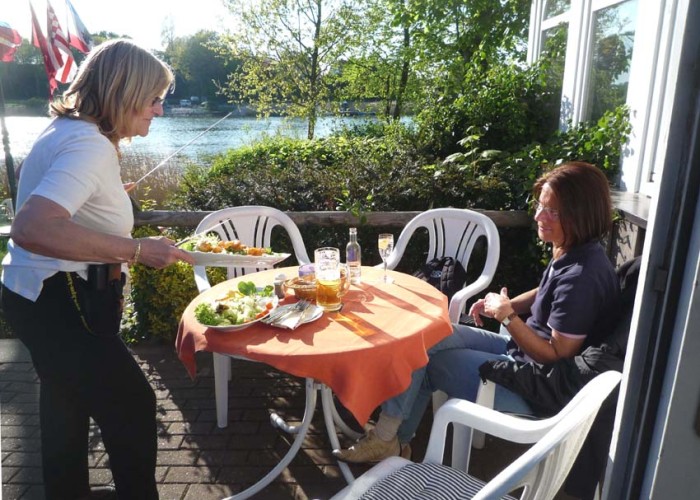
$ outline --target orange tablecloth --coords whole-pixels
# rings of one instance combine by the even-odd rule
[[[395,282],[389,285],[379,282],[383,271],[370,267],[362,267],[362,284],[352,286],[344,297],[342,311],[335,313],[324,313],[321,318],[291,331],[258,323],[238,332],[223,332],[207,328],[196,321],[193,310],[201,301],[220,296],[242,280],[255,282],[257,286],[271,284],[275,275],[283,272],[288,277],[296,276],[297,267],[263,271],[221,283],[201,294],[188,305],[180,322],[176,344],[178,355],[192,377],[196,374],[195,351],[207,351],[237,355],[265,363],[295,376],[312,378],[327,385],[353,414],[360,424],[364,425],[374,409],[387,399],[400,393],[408,387],[412,372],[427,363],[427,349],[451,333],[447,298],[428,283],[406,274],[388,271]],[[296,302],[291,290],[282,303]]]

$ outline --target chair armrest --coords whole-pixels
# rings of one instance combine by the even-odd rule
[[[426,462],[442,463],[444,451],[447,428],[450,423],[457,423],[502,439],[517,443],[534,443],[539,439],[561,419],[560,415],[541,420],[529,420],[504,414],[494,410],[465,400],[451,399],[441,407],[435,414],[425,459]]]
[[[467,301],[478,293],[485,289],[492,282],[492,276],[483,273],[478,279],[456,292],[451,299],[449,303],[449,314],[450,318],[453,323],[458,323],[463,310]]]

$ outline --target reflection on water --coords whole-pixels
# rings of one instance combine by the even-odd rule
[[[208,157],[215,154],[222,153],[229,149],[252,143],[266,136],[280,135],[297,138],[305,138],[307,133],[306,121],[294,120],[273,117],[265,120],[252,118],[234,118],[230,117],[220,123],[188,146],[169,162],[168,166],[182,165],[187,162],[193,162],[206,166]],[[219,116],[193,117],[166,117],[156,118],[152,123],[148,137],[144,138],[138,137],[134,138],[131,144],[122,144],[123,162],[130,164],[140,164],[146,168],[153,167],[219,120]],[[16,164],[26,156],[34,140],[48,124],[50,119],[46,117],[5,117],[10,143],[10,150]],[[372,118],[360,117],[329,117],[319,119],[316,130],[316,137],[328,136],[333,130],[345,125],[361,123]],[[0,150],[0,159],[4,165],[5,152]]]

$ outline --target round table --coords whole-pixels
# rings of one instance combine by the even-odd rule
[[[233,332],[224,332],[202,326],[195,318],[194,311],[199,303],[223,296],[240,281],[251,281],[260,286],[272,284],[274,277],[281,273],[288,277],[297,276],[297,266],[263,271],[223,282],[202,293],[187,306],[180,322],[176,344],[178,354],[192,378],[196,375],[195,351],[212,351],[215,356],[228,355],[265,363],[287,373],[307,379],[307,406],[301,428],[292,428],[272,417],[274,423],[289,432],[305,434],[315,407],[317,389],[321,390],[324,412],[332,445],[338,447],[337,435],[331,429],[338,417],[332,402],[331,390],[362,426],[382,402],[404,391],[410,383],[412,372],[428,363],[427,349],[452,332],[447,299],[441,292],[426,282],[407,274],[388,271],[394,282],[388,285],[381,281],[383,270],[371,267],[362,267],[362,284],[352,285],[343,299],[343,307],[339,312],[325,313],[318,319],[292,330],[283,329],[258,322],[245,329]],[[267,479],[281,464],[267,476],[237,499],[258,491],[273,479],[284,467]],[[297,300],[290,290],[281,304],[292,303]],[[340,466],[347,479],[352,482],[352,476],[344,463]],[[290,462],[297,450],[292,450],[300,439],[298,435],[288,455]],[[227,378],[218,385],[217,391],[227,390]],[[223,421],[219,421],[220,426],[226,426],[227,416],[224,412]],[[343,432],[348,431],[347,426],[340,425]]]

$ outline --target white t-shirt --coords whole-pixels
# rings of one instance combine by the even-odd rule
[[[74,222],[91,229],[116,236],[129,237],[134,223],[131,202],[123,187],[117,151],[110,141],[100,133],[96,125],[85,121],[58,117],[41,133],[21,167],[17,199],[17,211],[30,196],[42,196],[60,205],[70,213]],[[40,293],[45,279],[60,271],[78,272],[85,277],[88,263],[56,259],[32,253],[16,245],[11,239],[8,244],[8,253],[2,263],[3,267],[2,282],[6,287],[30,300],[35,301]]]

